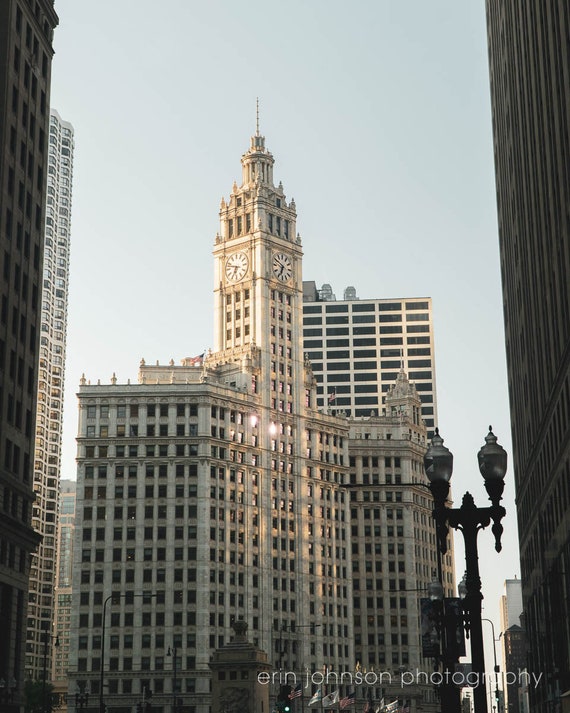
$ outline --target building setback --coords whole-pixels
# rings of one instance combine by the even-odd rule
[[[73,170],[73,127],[52,109],[50,117],[44,261],[43,274],[41,325],[34,466],[34,489],[36,497],[33,507],[32,526],[43,538],[32,560],[30,573],[25,672],[28,679],[39,680],[43,677],[44,663],[51,671],[52,642],[44,640],[44,632],[52,633],[56,576],[57,518],[61,457],[64,383],[69,275],[70,230]]]
[[[0,256],[2,275],[0,282],[0,628],[0,676],[7,684],[1,695],[8,698],[4,710],[19,710],[22,703],[29,571],[31,555],[40,540],[32,528],[34,436],[40,319],[46,179],[48,170],[49,104],[53,30],[59,22],[51,1],[41,0],[33,3],[14,0],[5,0],[0,6]]]
[[[529,670],[542,675],[539,686],[529,688],[532,713],[551,711],[570,704],[570,427],[570,138],[570,15],[567,3],[551,0],[523,5],[515,0],[486,1],[501,266],[517,510],[519,526],[524,619],[523,625],[529,641]]]
[[[220,230],[214,245],[214,351],[165,365],[140,363],[138,383],[95,385],[82,379],[79,395],[77,509],[69,683],[70,694],[86,686],[92,698],[101,696],[115,713],[128,713],[151,689],[154,713],[169,710],[176,678],[176,698],[187,713],[207,713],[211,704],[211,656],[231,638],[232,623],[243,618],[253,646],[266,651],[274,670],[355,672],[358,667],[386,667],[393,676],[415,666],[425,668],[419,648],[418,599],[437,569],[434,536],[422,467],[427,437],[418,391],[398,368],[381,413],[351,420],[318,407],[316,378],[303,347],[302,242],[297,234],[295,206],[273,182],[273,159],[258,131],[242,159],[242,185],[234,184],[229,200],[221,199]],[[426,685],[408,692],[412,710],[436,711],[433,690]],[[387,689],[381,685],[359,689],[358,698],[379,700]],[[443,564],[447,592],[454,588],[450,555]],[[280,688],[276,683],[269,696],[273,702]]]
[[[357,299],[355,288],[346,288],[343,301],[337,300],[328,284],[317,290],[314,282],[306,281],[304,285],[303,322],[303,343],[306,356],[310,359],[317,382],[317,405],[354,417],[380,415],[384,412],[384,399],[402,367],[415,384],[422,403],[422,414],[431,437],[437,418],[434,345],[431,298],[373,299]]]

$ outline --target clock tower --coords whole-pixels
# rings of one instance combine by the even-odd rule
[[[296,234],[296,213],[294,200],[287,202],[281,182],[276,187],[273,178],[274,158],[265,146],[265,139],[257,130],[248,149],[242,156],[242,176],[241,187],[235,183],[228,201],[222,198],[220,210],[220,232],[216,237],[214,249],[215,269],[215,330],[213,358],[218,361],[239,362],[249,358],[254,368],[254,390],[265,395],[261,399],[265,406],[290,414],[301,412],[301,394],[295,395],[294,384],[303,384],[304,370],[302,346],[302,252],[300,239]]]

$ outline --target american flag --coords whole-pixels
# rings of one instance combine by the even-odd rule
[[[292,689],[289,695],[289,699],[294,699],[302,696],[302,686],[303,685],[299,684],[293,689]]]
[[[186,360],[188,364],[194,365],[197,364],[202,364],[204,356],[205,356],[205,352],[202,353],[202,354],[189,358]]]
[[[328,396],[328,403],[333,403],[336,399],[336,390],[334,390],[330,392]]]
[[[339,704],[341,709],[347,708],[349,706],[353,705],[355,702],[356,693],[354,691],[350,693],[345,697],[346,698],[341,699]]]

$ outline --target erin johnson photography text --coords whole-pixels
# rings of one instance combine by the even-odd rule
[[[324,673],[319,671],[300,674],[290,671],[279,670],[272,673],[262,672],[258,674],[258,683],[263,685],[274,684],[297,686],[301,684],[307,690],[314,686],[339,685],[355,686],[359,685],[378,686],[398,686],[402,688],[420,684],[427,685],[453,684],[460,687],[468,687],[475,688],[482,684],[495,681],[495,673],[486,673],[482,676],[475,672],[453,671],[423,671],[416,668],[415,671],[405,671],[397,676],[388,671],[378,672],[373,671],[337,672],[331,671]],[[504,674],[504,682],[509,685],[517,683],[522,686],[537,687],[543,675],[542,671],[538,674],[519,669],[518,671],[509,671]]]

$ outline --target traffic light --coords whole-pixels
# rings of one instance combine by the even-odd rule
[[[136,704],[136,713],[143,713],[142,707],[142,703],[140,702]]]
[[[276,710],[280,713],[290,713],[291,709],[290,697],[291,689],[290,685],[282,685],[276,701]]]

